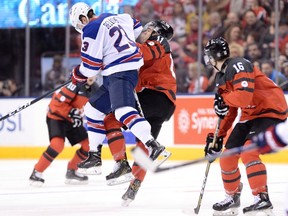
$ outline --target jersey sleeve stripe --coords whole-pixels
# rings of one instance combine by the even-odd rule
[[[242,90],[253,93],[254,91],[254,89],[252,88],[245,87],[241,88],[237,88],[236,90]]]
[[[138,52],[138,49],[135,49],[137,50],[133,53],[132,54],[121,57],[105,66],[103,69],[104,70],[111,67],[122,63],[125,62],[125,63],[130,62],[137,62],[142,59],[141,53]]]
[[[234,85],[241,82],[245,81],[254,83],[255,81],[255,79],[244,78],[241,78],[234,80],[232,84]]]

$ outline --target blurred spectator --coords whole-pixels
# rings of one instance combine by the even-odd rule
[[[176,40],[182,44],[184,44],[186,40],[186,21],[186,14],[183,6],[181,2],[175,2],[173,9],[173,12],[172,16],[170,20],[168,20],[168,23],[170,23],[174,30],[174,36],[173,36]]]
[[[206,92],[215,92],[216,88],[217,88],[216,86],[215,77],[218,71],[213,67],[211,66],[207,66],[206,69],[206,73],[208,77],[208,86],[206,90]]]
[[[224,23],[223,23],[225,28],[227,28],[233,24],[238,24],[239,26],[240,19],[239,15],[235,12],[230,12],[226,15],[228,16],[224,19]]]
[[[134,17],[134,10],[132,6],[130,5],[122,5],[120,8],[120,13],[126,13],[130,15],[132,17]]]
[[[280,17],[280,21],[283,20],[283,21],[287,21],[288,19],[288,1],[286,0],[280,0],[279,3]]]
[[[209,14],[209,18],[208,23],[209,21],[210,28],[205,32],[204,33],[207,37],[209,39],[216,38],[222,36],[223,38],[225,30],[223,26],[220,14],[216,11]]]
[[[288,80],[288,60],[284,62],[283,65],[283,74]]]
[[[281,20],[279,24],[279,45],[281,53],[287,56],[288,58],[288,51],[286,47],[287,47],[288,41],[288,20]]]
[[[247,0],[230,0],[229,3],[229,8],[228,6],[229,13],[234,13],[238,15],[238,16],[243,13],[243,12],[245,5],[245,1]]]
[[[188,84],[188,93],[194,94],[201,93],[205,92],[207,90],[208,86],[208,79],[206,75],[204,69],[204,67],[201,63],[199,66],[200,71],[198,71],[198,63],[196,62],[192,63],[189,63],[188,66],[188,77],[189,75]]]
[[[187,68],[189,63],[194,62],[194,60],[188,56],[178,42],[177,42],[173,40],[169,42],[171,48],[173,61],[174,61],[176,77],[177,85],[177,92],[182,93],[188,92],[187,91],[187,87],[188,89],[187,82],[188,76],[187,72]]]
[[[197,10],[196,5],[196,0],[184,0],[182,1],[185,12],[187,15],[191,13],[194,13],[195,14]]]
[[[288,61],[288,58],[284,55],[279,55],[278,60],[278,64],[279,72],[280,70],[283,74],[284,69],[283,66],[284,62]]]
[[[233,42],[231,43],[229,43],[230,55],[231,58],[239,57],[243,57],[244,55],[244,50],[243,46],[237,43]]]
[[[56,87],[60,84],[64,83],[66,80],[65,69],[62,64],[63,59],[61,55],[55,55],[53,59],[53,64],[51,69],[47,71],[45,75],[44,88],[45,91],[54,89]]]
[[[136,18],[141,21],[141,23],[143,26],[149,22],[153,20],[155,20],[159,18],[155,12],[154,11],[154,7],[152,2],[148,1],[139,1],[137,4],[139,8],[139,12],[137,13],[135,13]],[[138,3],[142,2],[141,3],[141,4]]]
[[[287,80],[285,76],[280,72],[275,69],[274,70],[274,65],[272,61],[268,60],[265,60],[261,62],[261,71],[269,78],[277,84],[280,85]]]
[[[264,23],[268,23],[268,16],[267,12],[265,8],[261,6],[260,0],[246,0],[246,8],[253,10],[256,15],[257,19],[263,21]]]
[[[259,41],[261,36],[265,30],[266,26],[265,25],[262,21],[257,19],[255,12],[252,10],[250,9],[246,11],[243,16],[243,20],[244,22],[242,27],[243,31],[244,38],[245,38],[249,35],[248,34],[254,33],[253,34],[255,38],[255,41]]]
[[[285,56],[286,56],[287,59],[288,57],[288,42],[286,43],[285,43],[282,50],[284,51],[280,52]]]
[[[210,13],[217,12],[219,15],[221,20],[225,20],[224,19],[226,16],[229,8],[229,4],[230,0],[209,0],[207,3],[207,9],[208,13]]]
[[[22,88],[22,86],[17,86],[16,82],[14,82],[16,81],[12,79],[8,79],[6,80],[0,81],[0,96],[4,96],[9,97],[14,96],[18,96],[17,93],[19,93],[19,92]]]
[[[227,40],[228,44],[233,43],[237,43],[241,45],[244,43],[242,38],[242,34],[241,27],[239,24],[231,24],[229,28],[227,29],[225,33],[224,38]]]
[[[274,10],[271,14],[267,28],[265,29],[263,33],[260,37],[260,39],[259,43],[262,49],[267,53],[271,50],[269,49],[274,49],[275,47],[275,41],[274,43],[275,35],[275,14]],[[266,54],[265,56],[270,56]]]
[[[191,15],[189,24],[187,27],[187,35],[186,40],[184,44],[184,50],[186,53],[188,55],[196,61],[198,54],[198,16],[192,16]]]
[[[256,61],[261,61],[262,59],[262,53],[257,43],[250,43],[252,44],[248,44],[247,49],[247,51],[246,58],[252,62],[252,63]]]

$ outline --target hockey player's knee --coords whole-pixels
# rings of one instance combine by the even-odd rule
[[[117,129],[122,127],[124,125],[116,119],[114,113],[110,113],[105,117],[104,121],[104,125],[106,130],[114,129],[118,128]]]
[[[220,166],[222,170],[228,171],[235,170],[238,166],[238,161],[239,159],[237,155],[231,155],[231,156],[220,158]]]
[[[103,120],[105,118],[105,114],[101,112],[95,108],[88,102],[84,107],[84,112],[87,118],[89,118],[99,120]]]
[[[66,141],[62,138],[58,137],[53,137],[50,142],[50,147],[56,152],[61,153],[63,151],[64,147],[64,141]]]
[[[126,106],[126,107],[117,108],[115,111],[115,116],[117,120],[127,126],[127,123],[128,125],[130,121],[131,123],[131,119],[137,118],[138,116],[140,117],[138,112],[135,108]]]
[[[89,150],[89,142],[88,138],[80,142],[81,148],[84,152],[88,152]]]

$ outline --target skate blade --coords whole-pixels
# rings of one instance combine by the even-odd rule
[[[65,184],[70,185],[87,185],[88,184],[88,180],[80,181],[81,180],[70,179],[66,179],[65,182]]]
[[[275,215],[272,210],[273,209],[267,209],[263,210],[259,210],[255,211],[247,212],[243,215],[247,216],[275,216]]]
[[[213,216],[233,216],[238,215],[239,211],[238,212],[238,208],[231,208],[229,209],[228,209],[224,211],[215,211],[213,212]]]
[[[157,161],[155,161],[157,167],[161,166],[164,162],[165,162],[171,157],[172,153],[166,150],[164,150],[157,159]]]
[[[107,184],[108,186],[112,186],[121,184],[132,181],[135,178],[131,172],[129,173],[127,173],[117,178],[107,180]]]
[[[127,199],[122,201],[121,206],[126,207],[128,207],[133,200],[128,198]]]
[[[101,166],[96,166],[98,167],[84,168],[79,168],[78,167],[77,172],[82,174],[85,175],[98,175],[102,174]]]
[[[39,181],[34,181],[30,180],[30,186],[35,187],[42,187],[44,183]]]

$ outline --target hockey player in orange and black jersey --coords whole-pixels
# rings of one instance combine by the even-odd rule
[[[94,77],[88,79],[87,84],[79,87],[71,83],[63,87],[58,91],[54,93],[52,98],[49,104],[49,108],[47,114],[46,121],[48,128],[50,143],[48,147],[35,165],[32,173],[30,177],[31,186],[40,186],[44,183],[43,173],[64,148],[65,137],[67,138],[72,146],[73,146],[79,143],[81,146],[75,153],[72,159],[68,163],[65,184],[84,184],[88,183],[88,177],[77,173],[77,164],[88,156],[89,147],[88,136],[85,127],[83,126],[82,111],[83,106],[87,103],[88,99],[96,90],[98,86],[95,82],[95,77]]]
[[[156,20],[145,25],[137,40],[144,59],[144,64],[139,71],[139,78],[136,90],[137,94],[144,116],[150,124],[153,137],[157,138],[164,122],[169,120],[175,110],[176,94],[176,82],[173,61],[171,55],[170,47],[168,41],[173,35],[173,29],[167,22],[160,20]],[[125,141],[121,131],[120,126],[113,114],[109,114],[104,121],[109,147],[113,155],[119,156],[119,152],[121,152],[121,156],[125,158]],[[138,164],[134,163],[132,167],[132,173],[135,178],[130,183],[129,187],[122,197],[123,201],[122,206],[128,206],[130,202],[134,200],[140,186],[144,179],[146,172]],[[137,139],[137,145],[148,154],[148,150],[142,142]]]
[[[211,65],[218,70],[216,77],[216,83],[218,90],[215,95],[214,106],[215,113],[222,119],[220,124],[219,131],[215,146],[210,147],[210,144],[213,140],[213,136],[208,135],[204,153],[208,157],[214,154],[220,154],[223,143],[223,139],[232,125],[237,115],[238,107],[241,111],[240,121],[236,124],[226,142],[224,151],[232,148],[251,144],[251,140],[252,136],[264,130],[274,124],[284,121],[287,117],[287,104],[282,90],[262,72],[250,62],[243,58],[229,58],[230,53],[228,43],[222,38],[216,38],[209,41],[204,49],[204,60],[207,65]],[[260,211],[270,215],[273,206],[269,199],[267,185],[267,174],[265,166],[261,161],[258,150],[245,152],[220,159],[221,174],[226,194],[226,200],[213,204],[214,215],[237,215],[240,204],[240,199],[242,187],[240,171],[238,167],[239,158],[244,163],[249,184],[255,199],[254,204],[243,209],[243,213],[255,214]]]

